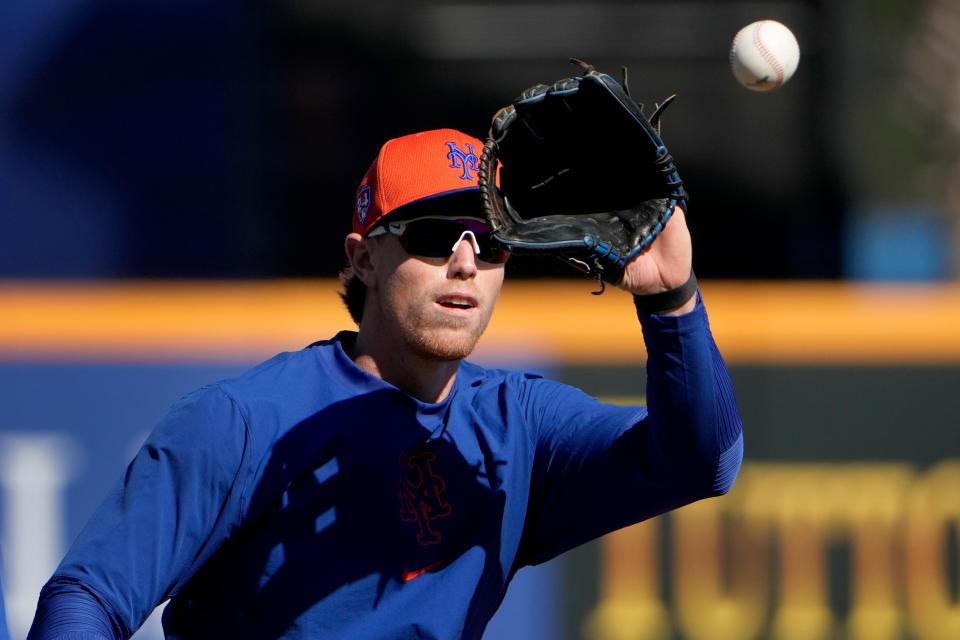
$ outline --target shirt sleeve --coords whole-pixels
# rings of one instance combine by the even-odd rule
[[[120,621],[112,615],[113,608],[88,588],[76,581],[55,575],[43,588],[39,601],[34,623],[29,633],[28,640],[39,638],[46,640],[113,640],[117,638],[126,638],[129,634]]]
[[[2,580],[0,578],[0,640],[9,640],[9,635],[6,620],[3,591]],[[0,576],[2,576],[3,571],[2,554],[0,552]]]
[[[535,424],[537,436],[530,501],[520,560],[527,565],[543,562],[571,548],[609,532],[708,496],[724,494],[732,485],[742,458],[741,420],[726,367],[713,340],[703,304],[699,301],[693,312],[680,316],[640,315],[647,351],[647,407],[623,407],[604,404],[575,388],[540,378],[528,381],[523,400],[529,421]]]
[[[228,537],[242,510],[241,468],[247,455],[249,436],[243,416],[231,398],[215,385],[195,392],[176,404],[150,435],[114,489],[90,519],[41,594],[30,640],[75,637],[101,638],[110,629],[110,638],[128,638],[144,621],[155,607],[180,589]]]

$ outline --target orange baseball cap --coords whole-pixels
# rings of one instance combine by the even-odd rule
[[[408,135],[388,140],[381,148],[357,189],[352,227],[353,232],[365,235],[387,216],[411,205],[441,197],[478,191],[478,170],[483,144],[480,140],[454,129],[438,129]],[[477,217],[483,217],[479,198],[476,199]]]

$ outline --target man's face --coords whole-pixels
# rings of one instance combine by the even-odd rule
[[[464,358],[472,352],[490,319],[503,282],[505,265],[481,261],[475,254],[469,235],[464,237],[447,258],[429,258],[410,255],[402,246],[396,235],[385,235],[375,238],[367,238],[377,279],[371,288],[376,301],[375,311],[381,315],[377,322],[381,329],[391,333],[421,357],[449,361]]]

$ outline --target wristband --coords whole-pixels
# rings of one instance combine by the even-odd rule
[[[699,286],[695,274],[691,268],[690,278],[684,284],[676,288],[655,294],[645,295],[634,295],[633,299],[638,313],[656,314],[673,310],[681,306],[693,296]]]

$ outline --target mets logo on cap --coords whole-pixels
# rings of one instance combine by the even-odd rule
[[[475,181],[477,176],[471,175],[470,171],[477,172],[479,160],[474,151],[474,146],[470,143],[465,143],[466,152],[460,149],[455,141],[446,142],[449,149],[447,156],[451,163],[450,167],[454,169],[463,168],[459,179],[466,180]]]

